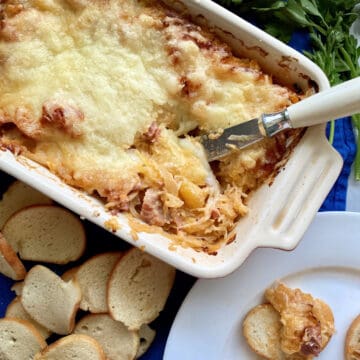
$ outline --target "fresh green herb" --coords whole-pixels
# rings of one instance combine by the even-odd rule
[[[358,60],[360,56],[360,50],[357,46],[357,41],[349,32],[351,26],[358,16],[355,6],[360,2],[358,0],[240,0],[218,0],[218,2],[243,16],[257,21],[264,26],[264,30],[283,41],[288,42],[293,32],[304,28],[309,34],[313,51],[304,53],[322,68],[328,77],[332,86],[345,81],[360,76],[360,68]],[[360,180],[360,114],[352,116],[353,122],[358,133],[357,150],[355,162],[355,180]],[[329,139],[332,143],[334,131],[334,123],[332,120]]]

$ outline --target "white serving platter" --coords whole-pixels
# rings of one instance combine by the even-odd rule
[[[204,359],[211,360],[232,360],[236,359],[251,360],[261,359],[251,351],[242,334],[242,322],[248,311],[255,306],[263,302],[264,291],[278,279],[293,289],[297,287],[323,300],[331,307],[334,315],[336,331],[328,345],[317,359],[334,360],[343,359],[346,332],[351,323],[360,313],[360,213],[340,212],[318,213],[296,250],[289,253],[276,249],[257,249],[236,272],[223,279],[203,279],[197,281],[184,301],[173,323],[166,345],[164,360]]]

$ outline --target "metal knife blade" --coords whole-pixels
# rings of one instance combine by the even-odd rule
[[[249,121],[227,128],[222,131],[202,135],[200,140],[206,150],[208,161],[216,160],[226,155],[235,149],[240,149],[261,140],[266,135],[261,128],[261,119],[256,118]]]
[[[209,161],[220,159],[235,149],[241,149],[259,141],[268,136],[273,136],[285,129],[293,128],[292,126],[287,109],[279,112],[267,114],[263,114],[259,117],[219,131],[207,134],[201,136],[200,140],[204,147]]]

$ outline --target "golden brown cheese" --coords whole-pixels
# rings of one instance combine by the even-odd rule
[[[297,96],[288,89],[272,83],[271,76],[264,74],[254,61],[234,57],[227,45],[223,44],[209,31],[191,23],[186,17],[171,10],[159,1],[113,0],[6,0],[1,3],[0,50],[0,140],[2,147],[24,154],[47,167],[69,184],[105,199],[108,208],[114,211],[129,211],[134,216],[177,236],[185,245],[211,252],[230,239],[235,222],[248,211],[244,201],[249,192],[261,184],[273,171],[276,164],[285,154],[285,138],[272,139],[227,157],[212,170],[207,162],[202,148],[195,138],[187,135],[227,127],[267,112],[277,111],[298,100]]]

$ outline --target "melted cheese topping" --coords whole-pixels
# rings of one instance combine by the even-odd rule
[[[70,184],[105,198],[110,209],[130,210],[132,214],[155,226],[160,226],[174,234],[184,234],[184,241],[203,249],[227,239],[235,221],[248,211],[243,203],[244,192],[255,188],[265,177],[258,173],[244,181],[224,175],[231,163],[237,163],[232,172],[239,170],[239,154],[228,157],[220,169],[219,178],[224,181],[219,185],[204,157],[201,147],[193,138],[180,139],[192,130],[205,131],[227,127],[267,112],[277,111],[290,104],[296,97],[289,89],[273,84],[270,76],[264,74],[254,61],[233,57],[230,49],[207,30],[202,29],[157,1],[113,0],[9,0],[1,4],[0,51],[0,119],[2,146],[24,152],[31,158],[46,166]],[[277,144],[276,139],[255,147],[247,162],[240,161],[243,171],[258,169],[266,160],[267,149]]]

